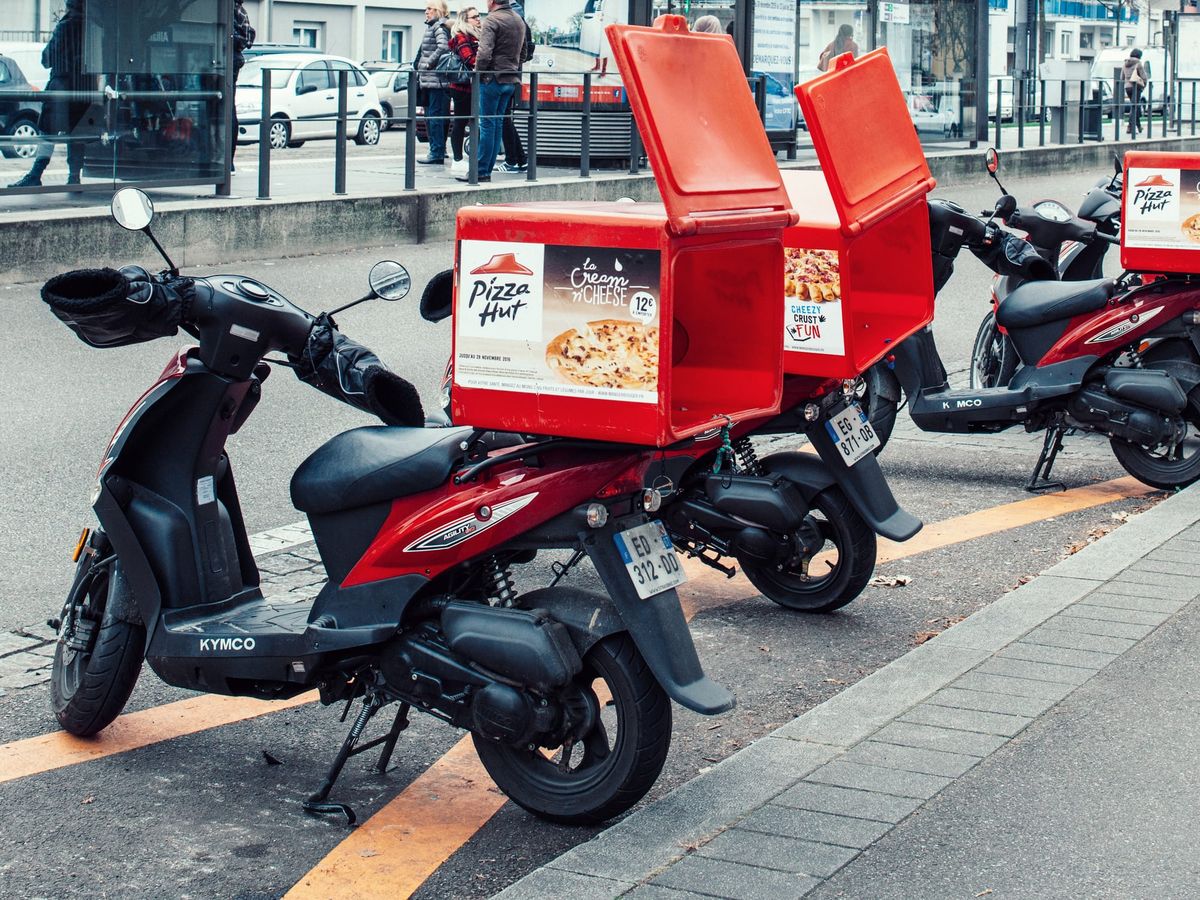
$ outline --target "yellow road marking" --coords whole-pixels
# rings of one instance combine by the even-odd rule
[[[160,742],[313,702],[317,693],[310,691],[285,701],[270,701],[214,695],[199,696],[124,715],[93,738],[78,738],[63,732],[56,732],[0,745],[0,783],[106,757]]]

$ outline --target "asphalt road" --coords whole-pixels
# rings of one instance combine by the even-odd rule
[[[280,896],[299,883],[296,895],[485,897],[594,832],[546,825],[508,803],[462,834],[469,810],[488,807],[486,782],[459,777],[455,794],[429,774],[461,735],[429,719],[417,719],[402,739],[387,777],[371,775],[366,759],[350,764],[338,793],[358,809],[369,844],[349,854],[332,883],[310,873],[349,834],[337,824],[303,817],[297,803],[314,788],[343,734],[334,710],[308,704],[217,727],[185,727],[174,740],[147,739],[142,748],[21,778],[4,778],[11,743],[55,731],[43,687],[11,691],[0,699],[0,840],[15,851],[0,857],[0,896]],[[680,593],[694,610],[693,631],[708,672],[739,695],[738,709],[712,721],[676,709],[672,754],[653,795],[660,794],[907,651],[923,632],[938,631],[1052,564],[1074,546],[1151,500],[1136,486],[1122,481],[1116,502],[1085,501],[1086,487],[1124,475],[1101,442],[1071,441],[1055,472],[1075,490],[1062,505],[1037,501],[1021,490],[1036,457],[1037,443],[1021,434],[969,440],[924,436],[903,423],[881,460],[898,499],[928,524],[921,554],[897,547],[877,571],[885,580],[836,615],[807,618],[775,607],[741,582],[702,579]],[[96,463],[114,424],[166,361],[171,341],[100,352],[81,345],[37,302],[35,285],[19,285],[0,292],[0,330],[22,338],[24,353],[5,357],[0,396],[11,422],[4,432],[0,560],[5,586],[0,632],[34,622],[57,610],[70,572],[69,555],[79,528],[90,521],[87,500]],[[259,409],[230,448],[251,532],[299,520],[287,497],[288,477],[298,463],[330,435],[367,420],[278,372],[267,384]],[[238,270],[266,281],[311,310],[333,307],[359,294],[371,261],[393,256],[410,266],[417,287],[451,260],[449,244],[247,264]],[[421,322],[413,299],[368,305],[340,316],[341,326],[415,383],[431,406],[448,348],[450,329]],[[939,303],[936,327],[948,370],[962,370],[987,299],[988,272],[967,257]],[[1009,185],[1025,201],[1052,195],[1074,205],[1091,178],[1061,177]],[[147,673],[136,688],[129,710],[148,710],[191,696],[164,686]],[[988,183],[939,191],[975,210],[991,204],[996,190]],[[399,794],[408,805],[399,824],[369,818]],[[266,763],[264,749],[283,763]],[[389,862],[385,877],[372,867]]]

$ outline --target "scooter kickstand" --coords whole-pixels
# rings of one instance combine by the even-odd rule
[[[1060,481],[1050,481],[1049,477],[1056,458],[1063,445],[1063,437],[1066,429],[1061,425],[1055,425],[1048,428],[1041,452],[1030,480],[1024,489],[1028,492],[1039,492],[1057,490],[1066,491],[1066,485]]]
[[[314,815],[340,813],[346,817],[347,825],[354,825],[357,820],[354,810],[346,804],[328,801],[328,797],[345,764],[350,757],[384,743],[390,742],[384,753],[389,758],[399,733],[408,723],[404,715],[409,704],[403,704],[388,734],[360,746],[356,745],[370,719],[388,702],[378,691],[368,690],[359,713],[341,747],[319,790],[302,803],[302,807],[306,813]]]
[[[376,771],[380,776],[385,774],[400,733],[408,727],[409,723],[407,715],[411,708],[409,703],[401,702],[390,730],[384,740],[384,746],[379,759],[376,764]]]

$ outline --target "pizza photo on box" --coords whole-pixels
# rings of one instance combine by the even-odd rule
[[[658,328],[626,320],[607,319],[588,322],[584,326],[567,330],[548,342],[546,349],[546,364],[555,375],[566,382],[600,388],[643,390],[655,391],[658,379]]]
[[[785,296],[818,303],[841,300],[841,286],[838,255],[834,250],[785,248],[784,289]]]
[[[1200,213],[1191,216],[1184,220],[1181,225],[1181,229],[1185,237],[1194,242],[1200,243]]]

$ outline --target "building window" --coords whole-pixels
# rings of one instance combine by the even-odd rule
[[[1094,36],[1092,32],[1080,32],[1080,48],[1081,50],[1093,48]]]
[[[1060,49],[1062,57],[1069,57],[1072,53],[1072,32],[1063,32],[1060,36]]]
[[[404,29],[393,27],[384,27],[382,34],[382,44],[381,59],[394,62],[404,61]]]
[[[294,21],[293,26],[293,43],[303,46],[319,49],[324,49],[324,23]]]

